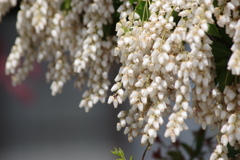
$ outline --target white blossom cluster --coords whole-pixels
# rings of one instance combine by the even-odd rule
[[[154,1],[150,6],[151,15],[148,22],[140,22],[138,15],[134,12],[128,16],[123,17],[117,25],[118,46],[115,50],[115,56],[119,54],[122,66],[116,79],[116,84],[112,87],[112,91],[118,90],[116,94],[109,98],[109,103],[113,101],[116,106],[124,100],[127,94],[133,107],[123,116],[118,115],[121,118],[118,129],[128,124],[127,133],[130,140],[140,134],[142,134],[142,142],[143,146],[148,140],[152,145],[157,135],[156,132],[163,123],[162,115],[170,114],[169,120],[165,134],[165,138],[170,136],[174,143],[176,138],[182,130],[186,130],[187,126],[184,122],[188,115],[193,113],[193,108],[190,107],[189,102],[191,98],[191,91],[194,95],[196,102],[205,104],[214,86],[210,83],[213,82],[212,77],[210,74],[212,67],[212,60],[211,47],[208,45],[212,42],[205,33],[208,29],[207,23],[214,21],[210,17],[206,17],[203,13],[210,5],[203,3],[201,7],[196,3],[181,1]],[[184,10],[178,14],[182,17],[178,24],[175,24],[172,12],[182,10]],[[189,43],[192,51],[187,53],[182,41]],[[190,79],[196,84],[195,90],[191,90]],[[125,1],[122,8],[127,8],[129,2]],[[173,109],[170,104],[171,102],[176,102]],[[205,108],[198,110],[199,115]],[[200,19],[195,21],[196,17]],[[126,123],[123,122],[125,117]],[[194,109],[198,109],[197,105]],[[185,19],[186,15],[189,18]],[[176,28],[172,31],[175,26]]]
[[[75,87],[82,88],[86,81],[89,88],[83,95],[83,99],[79,106],[84,107],[87,112],[95,103],[97,103],[100,99],[103,103],[106,97],[109,85],[108,77],[108,73],[114,60],[113,56],[111,56],[112,49],[114,45],[114,37],[104,35],[103,29],[103,25],[112,24],[112,18],[111,14],[114,13],[114,8],[111,0],[92,1],[86,0],[82,1],[74,0],[71,1],[69,11],[61,11],[61,5],[64,0],[56,0],[52,1],[42,0],[22,0],[20,6],[20,10],[17,16],[17,30],[20,36],[16,39],[15,43],[7,60],[5,70],[7,75],[11,75],[13,85],[16,85],[22,82],[33,68],[34,62],[38,62],[45,61],[49,62],[46,77],[47,81],[52,83],[51,84],[52,95],[60,94],[64,85],[71,77],[76,77]]]
[[[240,75],[240,64],[238,63],[240,59],[239,57],[240,51],[239,53],[240,45],[240,22],[239,15],[240,15],[239,11],[240,1],[238,0],[224,1],[226,0],[219,0],[218,3],[218,7],[215,8],[215,10],[214,14],[217,19],[217,24],[221,27],[226,27],[226,33],[232,38],[233,42],[231,49],[233,53],[231,56],[229,61],[228,62],[228,69],[232,71],[232,74],[236,75]]]
[[[0,0],[0,23],[2,19],[2,18],[9,10],[11,8],[15,6],[16,6],[17,2],[17,0]]]
[[[215,61],[211,45],[213,41],[207,33],[209,29],[209,24],[215,24],[226,29],[226,33],[233,41],[231,48],[232,54],[226,67],[234,75],[240,75],[240,16],[239,12],[240,0],[146,0],[137,2],[133,1],[134,5],[128,0],[121,0],[121,5],[116,12],[120,12],[119,21],[116,25],[116,37],[105,35],[103,27],[109,24],[113,24],[112,14],[115,12],[112,0],[71,0],[70,9],[66,11],[60,10],[63,0],[23,0],[20,6],[21,10],[18,12],[17,25],[19,36],[16,40],[6,63],[6,74],[12,76],[13,86],[21,83],[32,69],[35,61],[49,61],[46,78],[51,84],[52,95],[60,94],[65,83],[73,76],[77,77],[74,86],[80,89],[86,82],[89,89],[85,91],[79,106],[84,107],[87,112],[99,101],[104,102],[109,88],[108,73],[113,62],[120,60],[121,66],[111,90],[114,94],[109,97],[108,104],[113,103],[115,109],[128,98],[130,103],[130,110],[122,111],[117,115],[120,120],[117,124],[117,131],[124,127],[124,134],[127,134],[130,142],[136,137],[140,135],[142,145],[153,144],[159,130],[164,123],[163,117],[169,116],[164,136],[175,142],[181,131],[189,129],[184,120],[193,117],[196,123],[201,125],[204,130],[208,126],[219,129],[218,143],[209,160],[227,160],[227,144],[234,146],[237,150],[240,146],[240,90],[239,77],[230,85],[225,87],[222,94],[218,88],[221,84],[216,84],[214,80],[217,75]],[[17,1],[8,1],[0,0],[0,17],[4,14],[9,7],[15,5]],[[144,2],[147,6],[143,13],[144,17],[137,12],[135,7]],[[186,44],[190,47],[190,51],[186,51]]]
[[[215,113],[216,117],[220,120],[217,125],[219,125],[221,136],[218,137],[218,144],[215,150],[212,154],[210,158],[210,160],[219,158],[226,159],[227,155],[227,144],[233,146],[236,150],[240,148],[240,142],[239,144],[240,138],[240,115],[238,107],[239,107],[240,103],[240,84],[236,84],[238,85],[226,86],[223,93],[223,99],[222,99],[216,104]]]
[[[126,111],[122,111],[118,114],[119,122],[117,125],[117,130],[124,128],[124,134],[128,134],[128,140],[131,142],[135,136],[141,135],[141,144],[144,145],[148,143],[152,145],[163,122],[163,116],[169,115],[167,124],[166,122],[167,129],[164,136],[171,138],[172,142],[175,142],[181,131],[189,129],[183,120],[194,117],[196,123],[201,125],[204,130],[208,125],[214,128],[219,127],[221,137],[218,145],[210,160],[220,159],[227,159],[227,144],[238,147],[240,143],[240,115],[237,108],[240,104],[239,97],[239,84],[225,87],[224,93],[219,92],[217,88],[219,84],[215,84],[214,79],[216,77],[214,60],[211,47],[212,41],[206,33],[209,28],[208,24],[215,24],[212,14],[217,17],[217,24],[222,27],[225,25],[227,34],[232,37],[234,44],[232,48],[233,54],[228,63],[228,68],[234,74],[238,75],[239,56],[238,39],[238,29],[239,13],[238,9],[240,1],[234,0],[228,2],[223,0],[217,2],[219,7],[214,7],[212,0],[159,0],[147,1],[151,15],[147,21],[141,21],[140,17],[131,7],[129,1],[124,0],[118,11],[122,14],[116,28],[118,39],[118,45],[115,49],[114,56],[119,56],[122,65],[115,80],[116,82],[111,89],[115,94],[109,97],[108,103],[113,103],[115,108],[128,97],[131,105],[130,109]],[[173,13],[178,11],[180,20],[175,24]],[[186,51],[184,43],[190,44],[190,51]],[[227,21],[221,22],[221,16],[226,17]]]

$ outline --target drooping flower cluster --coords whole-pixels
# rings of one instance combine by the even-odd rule
[[[231,56],[230,60],[228,62],[228,69],[232,71],[232,74],[236,75],[240,75],[240,64],[238,63],[240,59],[239,57],[240,41],[240,28],[239,9],[240,3],[238,0],[224,1],[220,0],[222,1],[218,1],[218,7],[215,8],[215,10],[214,14],[217,19],[217,24],[221,27],[225,27],[226,29],[226,33],[232,38],[233,44],[231,47],[231,49],[233,53]]]
[[[226,86],[223,95],[218,91],[217,86],[223,84],[216,84],[214,80],[216,76],[214,60],[211,47],[212,41],[207,34],[209,28],[209,24],[214,24],[213,13],[216,17],[219,8],[213,6],[213,1],[209,0],[191,1],[180,0],[176,1],[159,0],[154,0],[149,4],[150,16],[147,21],[142,20],[135,11],[123,15],[116,27],[118,39],[118,45],[115,49],[115,56],[119,55],[122,65],[115,80],[116,84],[112,87],[111,91],[117,91],[114,95],[110,97],[108,103],[113,103],[115,107],[128,97],[132,107],[127,111],[121,111],[117,117],[121,120],[117,125],[118,130],[125,127],[124,134],[128,134],[129,141],[132,141],[133,137],[142,136],[141,141],[142,145],[148,143],[153,144],[160,126],[163,124],[163,115],[169,115],[169,120],[166,125],[167,129],[164,136],[169,137],[174,142],[181,131],[189,129],[183,120],[189,117],[194,117],[196,123],[201,125],[204,130],[208,125],[214,128],[220,127],[222,135],[218,145],[226,149],[228,143],[232,146],[238,146],[240,126],[236,125],[240,122],[237,117],[238,113],[237,104],[238,84],[233,86]],[[235,9],[240,4],[234,1],[224,4],[219,2],[218,6],[222,6],[230,18],[227,19],[239,19],[239,11]],[[228,69],[231,69],[233,74],[239,75],[238,71],[238,65],[239,61],[236,57],[238,50],[236,40],[233,40],[234,44],[232,48],[233,54],[228,63]],[[237,37],[237,21],[231,20],[220,26],[228,25],[225,32],[230,35],[229,27],[229,23],[233,23],[231,29],[233,30],[230,37]],[[226,159],[226,152],[218,149],[216,157]],[[124,1],[120,8],[129,8],[129,1]],[[186,51],[184,43],[187,43],[190,47],[190,51]],[[221,18],[217,17],[217,24],[221,22]],[[172,14],[178,12],[178,17]],[[236,87],[237,89],[229,91],[228,90]],[[180,19],[176,22],[176,18]]]
[[[112,91],[117,91],[117,93],[108,99],[110,104],[113,100],[115,106],[123,101],[126,94],[129,97],[131,106],[130,110],[122,116],[122,114],[119,115],[120,121],[118,129],[128,124],[125,131],[131,141],[132,137],[142,135],[141,141],[143,145],[147,143],[153,144],[155,138],[160,127],[163,123],[162,115],[170,114],[165,137],[171,137],[173,143],[182,130],[188,129],[184,121],[188,116],[188,114],[193,115],[193,113],[200,114],[207,107],[207,99],[211,105],[214,102],[209,100],[211,90],[215,87],[213,83],[213,77],[211,76],[212,66],[211,41],[205,33],[208,29],[207,23],[213,23],[212,19],[204,14],[210,6],[204,3],[200,6],[197,3],[181,1],[180,2],[170,1],[153,1],[149,7],[151,14],[148,21],[141,21],[139,16],[133,12],[128,16],[124,15],[117,25],[118,46],[115,50],[115,54],[120,56],[121,67],[118,75],[115,79],[117,83],[112,87]],[[179,14],[181,18],[179,22],[175,23],[172,13],[181,10]],[[199,123],[206,128],[204,115],[200,115]],[[192,52],[186,51],[183,41],[189,43]],[[189,104],[191,97],[191,92],[194,96],[194,102],[196,102],[193,108]],[[124,1],[123,5],[127,8],[129,1]],[[196,85],[194,90],[192,90],[191,81]],[[176,102],[172,109],[170,102]],[[205,108],[200,108],[199,104],[205,105]]]
[[[163,118],[168,116],[167,128],[164,137],[170,137],[173,143],[182,131],[189,129],[184,120],[193,117],[196,123],[201,125],[204,130],[208,126],[219,129],[218,145],[210,157],[211,160],[220,159],[227,159],[227,143],[239,149],[240,141],[240,115],[239,111],[240,101],[240,55],[240,17],[239,10],[240,4],[239,0],[154,0],[136,1],[122,0],[115,2],[111,0],[85,0],[81,1],[75,0],[60,0],[56,1],[36,0],[22,0],[18,15],[17,28],[19,35],[6,62],[6,74],[12,76],[13,86],[21,83],[32,69],[35,60],[49,62],[46,78],[51,84],[52,95],[60,93],[65,83],[73,76],[78,77],[74,85],[78,88],[82,88],[86,81],[89,89],[85,91],[79,106],[88,111],[99,101],[104,102],[109,88],[108,73],[113,62],[120,60],[121,66],[111,90],[114,94],[108,98],[108,104],[113,103],[115,108],[128,98],[130,103],[130,110],[122,111],[117,115],[120,120],[117,124],[117,130],[124,128],[124,134],[128,134],[128,141],[132,141],[134,137],[141,136],[141,145],[153,144],[159,130],[164,123]],[[214,33],[209,32],[211,26],[216,24],[223,29],[225,34],[232,39],[231,54],[227,55],[213,54],[214,42],[220,37],[218,31]],[[116,31],[117,41],[114,35],[108,36],[104,27],[113,24],[114,3],[118,4],[119,21],[116,25]],[[0,7],[0,17],[6,11]],[[1,2],[6,5],[13,4],[5,1]],[[217,67],[224,67],[221,72]],[[219,53],[225,52],[218,49]]]
[[[18,12],[17,23],[17,28],[19,36],[16,40],[6,63],[6,74],[11,75],[13,84],[16,85],[22,82],[26,77],[29,72],[33,69],[33,65],[36,59],[39,63],[44,60],[49,62],[46,77],[47,81],[52,83],[51,85],[52,95],[55,95],[61,92],[64,85],[72,76],[78,77],[75,83],[76,88],[82,88],[87,78],[88,84],[89,89],[83,95],[83,99],[80,104],[80,107],[85,107],[86,111],[100,100],[103,102],[107,95],[109,83],[108,78],[108,74],[111,64],[114,60],[110,53],[114,45],[114,38],[103,34],[103,26],[113,23],[111,14],[115,11],[111,0],[95,1],[84,1],[72,0],[69,4],[71,8],[65,12],[61,10],[61,5],[65,1],[27,0],[23,0],[20,6],[21,10]],[[80,15],[84,13],[84,15],[80,20]],[[24,60],[20,60],[23,56]]]

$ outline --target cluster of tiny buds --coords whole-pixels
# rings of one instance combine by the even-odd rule
[[[212,154],[211,155],[209,160],[228,160],[227,154],[228,152],[227,147],[222,145],[223,144],[218,144],[216,147],[216,148]]]
[[[6,63],[6,74],[12,76],[12,81],[14,85],[21,83],[26,77],[29,71],[33,70],[33,64],[36,59],[38,62],[45,61],[49,62],[46,77],[47,81],[51,83],[50,89],[52,90],[52,95],[55,95],[61,92],[64,85],[72,76],[78,76],[75,85],[78,88],[82,88],[87,79],[89,90],[84,93],[82,103],[81,101],[79,107],[85,107],[86,111],[99,101],[104,102],[110,83],[108,80],[108,75],[111,65],[114,61],[112,54],[115,41],[114,37],[106,36],[104,35],[103,26],[113,22],[112,19],[112,15],[114,12],[113,2],[111,0],[91,1],[86,0],[82,1],[72,0],[70,4],[72,8],[66,12],[61,10],[61,4],[64,1],[29,0],[21,1],[16,27],[20,36],[17,38]],[[0,18],[4,10],[9,8],[8,5],[15,5],[14,0],[9,1],[0,1]],[[80,21],[79,16],[84,20]],[[1,9],[2,5],[5,9]]]
[[[166,126],[167,127],[167,131],[166,129],[164,136],[167,137],[165,138],[170,137],[172,142],[176,142],[176,138],[179,136],[181,131],[185,130],[189,129],[188,128],[185,122],[184,123],[184,119],[188,118],[187,117],[187,113],[186,111],[182,111],[177,113],[172,113],[169,117],[169,121]]]
[[[52,94],[54,97],[57,93],[61,93],[62,92],[62,88],[65,83],[70,79],[71,69],[70,65],[67,62],[66,56],[60,51],[56,51],[56,61],[49,64],[48,68],[49,68],[48,72],[46,74],[46,78],[49,83],[52,79],[53,81],[51,85]]]
[[[232,54],[228,63],[228,69],[231,70],[233,75],[240,75],[240,65],[238,64],[239,58],[240,38],[240,22],[239,18],[240,14],[239,10],[240,2],[237,0],[233,0],[225,2],[226,1],[221,0],[219,1],[218,2],[218,8],[217,6],[214,10],[214,14],[217,19],[217,23],[220,27],[224,27],[226,28],[226,32],[233,40],[233,44],[231,47],[233,54]]]
[[[213,129],[220,126],[222,135],[223,134],[216,151],[212,154],[211,159],[226,159],[227,150],[226,146],[228,143],[233,146],[237,146],[238,136],[238,131],[236,128],[238,120],[232,122],[238,104],[238,94],[237,90],[230,86],[226,86],[223,94],[217,89],[214,81],[215,75],[213,74],[215,66],[211,50],[212,41],[206,33],[208,30],[208,23],[213,24],[214,20],[211,14],[217,14],[217,7],[214,8],[212,1],[208,0],[193,2],[183,1],[173,1],[169,2],[165,0],[159,1],[156,0],[151,3],[149,8],[151,15],[146,23],[139,21],[139,16],[134,12],[122,16],[120,22],[116,24],[116,28],[118,39],[118,47],[115,48],[114,56],[119,56],[122,64],[111,91],[116,93],[108,98],[108,104],[113,103],[115,108],[120,104],[128,97],[131,105],[129,111],[121,111],[118,116],[120,121],[117,125],[117,131],[125,126],[124,134],[128,134],[129,142],[137,135],[142,135],[141,141],[142,145],[148,143],[152,144],[159,129],[163,122],[161,119],[163,114],[169,114],[167,129],[164,136],[171,138],[172,142],[175,142],[181,131],[189,129],[183,120],[189,117],[194,117],[196,123],[200,124],[204,130],[210,124]],[[235,52],[229,62],[229,70],[238,73],[238,67],[239,55]],[[237,17],[235,12],[239,12],[234,8],[240,4],[233,0],[230,2],[226,3],[226,7]],[[171,14],[173,10],[178,12],[181,18],[176,25]],[[119,10],[120,12],[126,11],[129,3],[125,0]],[[182,41],[188,42],[191,52],[185,51]],[[238,26],[234,31],[235,41],[238,41]],[[234,43],[232,50],[239,51],[238,44]],[[172,109],[169,106],[169,100],[175,102]],[[165,107],[159,109],[159,104],[165,104]],[[193,102],[193,107],[190,107],[189,101]],[[154,112],[158,110],[159,110],[159,115]],[[191,82],[195,84],[193,88]],[[222,2],[219,6],[225,4]],[[191,99],[191,92],[193,97]]]
[[[33,11],[27,12],[26,13],[26,17],[30,17],[31,15],[29,14],[33,14],[32,16],[32,20],[31,25],[35,27],[35,29],[36,33],[40,33],[40,31],[42,31],[47,23],[47,17],[46,19],[47,14],[48,6],[47,2],[43,0],[37,0],[34,4],[31,9]]]
[[[239,149],[240,131],[240,116],[238,109],[235,108],[240,105],[239,104],[239,96],[240,98],[239,91],[239,84],[238,84],[230,86],[226,86],[222,95],[217,89],[213,90],[212,95],[216,98],[218,102],[216,103],[214,107],[210,108],[213,110],[215,116],[216,116],[213,121],[215,122],[213,130],[215,128],[217,123],[219,127],[220,125],[220,135],[217,136],[218,144],[213,152],[210,157],[210,160],[226,160],[228,159],[227,155],[228,151],[227,146],[228,144],[234,147],[236,150]]]
[[[154,1],[150,6],[151,15],[148,20],[151,22],[146,22],[141,26],[138,20],[139,16],[135,13],[129,15],[129,20],[125,20],[124,16],[117,25],[118,46],[115,50],[115,56],[119,55],[123,65],[120,69],[118,74],[115,80],[116,84],[112,87],[112,91],[120,90],[124,87],[129,97],[132,108],[137,105],[137,109],[134,113],[145,114],[143,112],[148,102],[148,96],[153,100],[149,102],[154,104],[147,109],[149,110],[160,102],[165,104],[163,111],[166,111],[170,113],[169,101],[166,95],[170,94],[171,99],[176,102],[174,109],[176,112],[171,117],[177,116],[180,121],[179,122],[172,118],[167,125],[168,129],[165,134],[166,138],[171,135],[173,143],[182,130],[183,130],[188,128],[184,122],[179,119],[187,119],[187,111],[191,114],[192,110],[189,106],[191,88],[189,78],[192,78],[193,81],[198,84],[197,88],[197,100],[206,101],[210,91],[208,88],[209,82],[211,82],[210,70],[205,68],[211,68],[211,63],[209,59],[211,55],[209,44],[211,42],[209,38],[207,38],[204,32],[208,30],[207,23],[211,21],[211,17],[206,10],[206,15],[202,15],[205,9],[204,6],[198,7],[193,7],[195,15],[188,18],[191,19],[195,16],[200,16],[203,20],[199,25],[203,28],[199,31],[198,25],[194,26],[193,29],[187,26],[187,22],[183,22],[184,18],[172,34],[170,31],[176,25],[173,20],[174,18],[170,15],[173,10],[167,1]],[[122,103],[122,98],[117,93],[109,98],[109,103],[113,102],[114,106],[117,107],[118,103]],[[188,42],[193,50],[189,55],[186,51],[181,54],[181,49],[185,50],[181,43],[188,38]],[[173,85],[174,86],[177,91],[168,93],[169,91],[167,88]],[[132,30],[125,33],[124,28],[127,29],[132,24]],[[150,135],[145,133],[142,137],[142,142]],[[120,6],[121,10],[127,6],[127,2]],[[185,26],[191,29],[187,35]],[[148,122],[148,116],[142,118]],[[167,13],[170,12],[168,17],[163,16]],[[203,39],[203,44],[199,45],[201,39]],[[203,51],[199,50],[203,45]],[[180,3],[175,5],[179,8]],[[136,89],[134,88],[140,88],[141,92]],[[208,18],[206,22],[203,18]],[[184,62],[189,58],[189,62]],[[150,51],[151,56],[147,55]],[[198,70],[201,74],[197,75]],[[201,52],[197,57],[195,55]],[[188,8],[192,8],[191,4]],[[183,13],[181,17],[185,17]],[[177,37],[178,41],[174,41]],[[157,98],[154,100],[155,94]],[[162,75],[159,75],[159,70]],[[149,139],[150,143],[153,141]],[[178,79],[174,76],[177,75]],[[150,126],[152,124],[146,124]],[[141,41],[138,40],[140,37]]]
[[[221,124],[221,128],[220,131],[222,135],[220,141],[223,146],[227,146],[227,144],[229,144],[234,147],[239,145],[239,143],[236,143],[240,141],[240,115],[238,109],[235,108],[238,106],[239,106],[240,99],[239,84],[231,86],[226,86],[223,93],[224,97],[224,100],[223,100],[226,107],[226,109],[225,111],[223,110],[220,115],[220,119],[222,120]]]
[[[83,18],[83,24],[87,26],[84,28],[84,32],[82,32],[82,37],[78,43],[79,44],[83,45],[83,48],[77,52],[76,52],[75,56],[74,65],[74,71],[78,73],[82,72],[82,70],[87,70],[89,73],[87,86],[91,89],[84,92],[83,97],[83,101],[82,99],[78,107],[84,107],[86,112],[96,104],[100,100],[102,103],[105,102],[105,98],[106,98],[110,83],[108,80],[108,73],[110,69],[110,65],[114,62],[113,56],[108,56],[111,55],[113,51],[112,47],[114,46],[114,38],[106,36],[107,40],[103,40],[104,36],[103,26],[107,24],[107,22],[112,22],[112,18],[111,15],[114,11],[113,4],[112,6],[112,1],[108,0],[104,0],[102,1],[95,1],[91,4],[89,8],[84,8],[85,14]],[[88,71],[88,67],[90,68]]]

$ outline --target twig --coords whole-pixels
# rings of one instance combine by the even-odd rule
[[[149,142],[143,154],[142,159],[143,160],[144,160],[145,155],[150,145],[150,144]]]

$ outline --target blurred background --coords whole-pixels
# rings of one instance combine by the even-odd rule
[[[120,148],[125,152],[127,158],[134,154],[134,160],[140,160],[144,151],[146,146],[142,147],[140,144],[140,138],[134,139],[132,143],[127,142],[127,136],[123,134],[123,130],[116,132],[116,124],[118,121],[117,115],[120,111],[129,108],[128,103],[123,104],[116,109],[111,105],[99,103],[92,108],[89,113],[85,113],[84,109],[80,109],[78,105],[81,99],[82,92],[73,87],[73,81],[69,81],[63,88],[63,93],[56,96],[51,96],[50,84],[47,84],[45,78],[46,64],[35,64],[35,69],[30,74],[24,83],[16,87],[12,87],[10,77],[5,76],[4,70],[6,59],[9,53],[17,35],[16,29],[15,29],[17,9],[12,9],[3,19],[0,25],[0,117],[0,160],[52,160],[56,159],[61,160],[92,160],[96,159],[101,160],[112,160],[118,158],[109,152],[115,147]],[[190,131],[184,131],[180,136],[180,140],[185,140],[187,144],[192,144],[193,138]],[[150,151],[147,152],[145,160],[153,160],[153,151],[156,151],[159,145],[155,144]],[[194,124],[193,121],[187,121],[188,127],[195,131],[199,126]],[[109,74],[113,83],[114,76],[118,71],[118,67]],[[165,129],[164,125],[158,134],[163,137]],[[166,143],[170,143],[169,139],[163,139]],[[167,148],[162,147],[161,150],[166,151]]]

